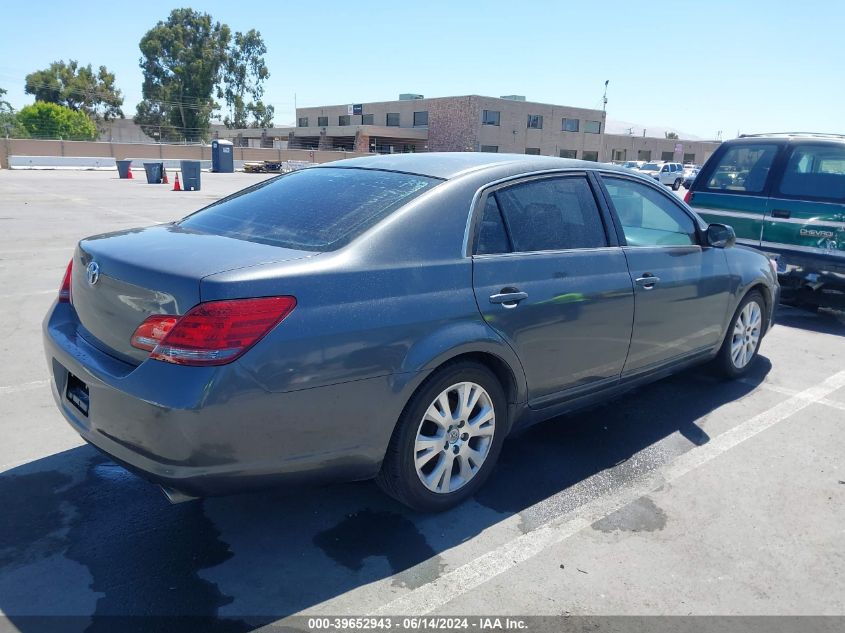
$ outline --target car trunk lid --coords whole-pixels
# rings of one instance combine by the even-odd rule
[[[80,333],[96,347],[128,362],[138,363],[147,358],[149,352],[131,347],[130,339],[137,326],[152,314],[182,314],[201,301],[200,282],[205,276],[254,265],[305,258],[317,253],[283,248],[227,237],[187,231],[175,225],[166,225],[94,236],[80,241],[74,257],[72,279],[72,301],[80,322]]]

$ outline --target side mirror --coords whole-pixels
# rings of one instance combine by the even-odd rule
[[[714,223],[709,225],[706,232],[707,244],[712,247],[719,248],[725,248],[734,246],[736,239],[735,231],[732,227],[727,225]]]

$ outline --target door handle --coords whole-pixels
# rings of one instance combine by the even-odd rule
[[[787,210],[777,209],[772,210],[772,217],[777,218],[782,218],[786,219],[790,218],[791,213]]]
[[[517,307],[518,303],[528,297],[527,293],[519,291],[513,291],[509,292],[504,292],[491,295],[489,298],[490,303],[495,304],[500,304],[505,308],[513,308]]]
[[[656,284],[660,282],[660,278],[647,273],[640,277],[635,280],[637,284],[642,287],[646,290],[650,290],[654,288]]]

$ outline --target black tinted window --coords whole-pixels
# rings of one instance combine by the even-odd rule
[[[498,191],[496,197],[508,228],[515,251],[535,251],[601,247],[607,245],[606,238],[600,215],[589,185],[583,177],[570,177],[538,180],[521,184]]]
[[[845,200],[845,145],[799,145],[794,148],[786,166],[779,188],[781,194],[803,198],[841,201]]]
[[[333,250],[344,245],[400,207],[440,181],[422,176],[370,170],[333,168],[313,168],[299,171],[267,181],[225,199],[185,218],[179,225],[187,229],[290,248],[313,251]]]
[[[500,212],[495,197],[491,194],[487,199],[478,232],[478,237],[475,250],[475,254],[487,254],[504,253],[510,251],[510,246]]]
[[[773,144],[740,144],[729,148],[721,157],[713,172],[709,176],[706,185],[706,189],[754,193],[758,193],[763,191],[772,163],[776,155],[778,146]]]

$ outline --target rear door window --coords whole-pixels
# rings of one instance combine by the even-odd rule
[[[509,241],[495,196],[491,194],[487,198],[482,216],[481,225],[478,231],[478,238],[476,242],[475,255],[505,253],[510,251]]]
[[[374,170],[320,167],[305,169],[266,181],[222,200],[185,218],[178,225],[185,229],[306,251],[328,251],[340,248],[442,180],[423,176]]]
[[[845,145],[796,145],[792,150],[779,185],[779,193],[783,196],[814,200],[845,202]]]
[[[589,184],[585,177],[561,177],[526,182],[496,191],[495,196],[507,227],[514,251],[525,252],[606,247],[608,243],[598,207]]]
[[[778,150],[778,146],[774,144],[764,144],[738,144],[728,148],[721,157],[705,183],[705,188],[712,191],[720,191],[746,193],[759,193],[763,192],[773,162]]]

